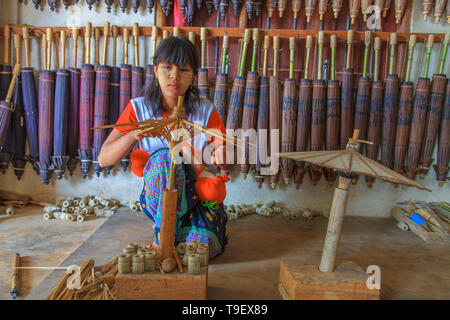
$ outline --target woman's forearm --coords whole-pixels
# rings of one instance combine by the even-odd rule
[[[113,131],[102,146],[98,159],[99,163],[101,167],[105,167],[112,166],[116,164],[126,157],[126,156],[137,142],[138,141],[135,137],[135,133],[131,132],[124,135],[121,134],[115,130]]]

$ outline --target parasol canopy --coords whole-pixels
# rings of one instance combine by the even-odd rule
[[[350,142],[355,141],[356,145],[355,147],[351,147],[344,150],[328,151],[313,151],[299,152],[279,153],[279,157],[287,157],[299,161],[308,162],[323,167],[334,169],[346,175],[357,174],[369,176],[378,179],[397,184],[400,184],[417,188],[421,190],[430,190],[410,179],[363,155],[358,152],[359,146],[357,142],[362,140],[353,140],[350,138]]]

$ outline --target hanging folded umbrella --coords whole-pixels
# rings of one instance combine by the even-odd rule
[[[109,97],[108,114],[108,123],[116,123],[119,116],[119,110],[120,88],[120,68],[116,66],[117,64],[117,46],[118,28],[115,24],[112,28],[113,38],[113,65],[110,69]],[[106,174],[110,174],[112,166],[110,166],[105,168]],[[108,130],[108,135],[109,134],[112,129]]]
[[[389,10],[391,6],[392,0],[386,0],[384,1],[383,10],[383,15],[384,19],[386,17]]]
[[[307,24],[307,27],[310,22],[311,22],[312,14],[313,16],[315,8],[317,1],[318,0],[306,0],[305,3],[305,12]],[[280,15],[280,19],[282,17],[281,13]],[[280,4],[282,3],[280,0]],[[282,1],[285,2],[287,1]],[[308,26],[307,29],[309,28]],[[280,8],[280,5],[279,6]]]
[[[428,77],[428,71],[432,49],[434,41],[434,35],[429,35],[426,46],[426,56],[423,76],[419,78],[416,86],[416,90],[414,98],[412,116],[411,126],[408,144],[407,159],[405,169],[406,167],[406,176],[411,179],[414,179],[419,170],[418,166],[424,135],[425,128],[429,94],[430,80]]]
[[[122,13],[126,13],[125,12],[128,6],[128,0],[119,0],[119,5],[121,9]]]
[[[14,110],[11,117],[12,137],[11,152],[12,150],[12,162],[15,174],[19,181],[23,175],[26,162],[25,155],[26,131],[24,117],[24,108],[22,92],[22,84],[20,75],[17,79],[15,87],[13,100]],[[20,64],[20,57],[21,39],[20,35],[16,34],[14,36],[14,43],[16,50],[16,64]]]
[[[83,64],[81,71],[80,101],[79,124],[80,122],[79,130],[79,148],[78,152],[80,160],[81,171],[84,179],[88,176],[90,170],[92,159],[92,138],[93,134],[91,129],[93,125],[94,105],[95,75],[94,66],[90,62],[90,48],[91,28],[91,24],[87,23],[85,31],[85,64]]]
[[[231,0],[234,14],[237,16],[239,14],[239,10],[241,7],[241,2],[243,1],[239,0]],[[226,1],[228,7],[228,2],[230,1]],[[222,2],[224,2],[224,1],[220,1],[222,5]]]
[[[38,10],[41,4],[41,0],[32,0],[32,1],[34,5],[36,10]]]
[[[49,184],[53,168],[51,164],[51,158],[53,143],[53,121],[54,103],[55,81],[55,75],[53,71],[51,71],[52,45],[52,32],[51,28],[47,28],[47,40],[48,48],[46,70],[42,70],[39,80],[39,160],[38,164],[40,178],[44,184]]]
[[[105,0],[105,3],[107,7],[107,13],[111,13],[112,6],[114,2],[114,0]]]
[[[48,0],[48,4],[50,8],[51,11],[55,11],[57,4],[57,0]],[[89,1],[96,1],[94,0],[86,0]]]
[[[373,81],[372,86],[367,133],[367,139],[374,144],[366,145],[366,156],[372,160],[377,161],[378,157],[381,134],[382,119],[384,96],[384,82],[379,80],[378,81],[379,69],[379,60],[381,45],[381,41],[379,37],[374,38],[374,66]],[[374,178],[366,175],[366,181],[369,188],[373,186]]]
[[[443,48],[440,63],[438,74],[434,74],[432,78],[430,93],[429,104],[422,149],[422,153],[420,159],[420,178],[423,179],[428,172],[428,170],[433,161],[432,155],[438,130],[442,117],[442,112],[444,104],[447,81],[446,75],[444,73],[444,69],[448,47],[450,40],[450,31],[448,31],[445,36],[443,42]]]
[[[281,147],[282,152],[290,152],[294,151],[296,132],[296,91],[296,80],[294,77],[295,37],[290,37],[289,40],[290,57],[289,78],[285,79],[282,106],[282,110],[281,127],[282,131],[281,142],[282,140]],[[285,184],[289,184],[292,178],[294,166],[294,161],[290,159],[281,159],[281,169]]]
[[[206,45],[207,43],[207,29],[205,28],[201,28],[201,67],[198,71],[198,81],[199,97],[202,99],[208,99],[209,101],[209,87],[208,74],[208,70],[205,66],[205,59],[207,47]]]
[[[108,42],[109,32],[110,26],[108,22],[105,22],[104,27],[104,39],[102,60],[102,64],[97,66],[96,71],[95,87],[94,110],[94,126],[97,127],[106,125],[108,120],[109,89],[110,83],[110,67],[106,65],[106,61]],[[102,145],[106,138],[106,131],[102,130],[94,130],[92,154],[94,171],[99,178],[102,168],[98,162],[98,158]]]
[[[396,25],[397,24],[400,24],[404,14],[408,1],[404,0],[394,0]],[[388,83],[387,84],[388,86]]]
[[[70,158],[67,164],[67,168],[71,176],[73,175],[77,163],[79,144],[79,123],[80,101],[80,80],[81,70],[77,68],[77,54],[79,29],[75,27],[72,28],[73,50],[73,67],[69,68],[70,78],[70,90],[68,130],[67,150],[67,154]]]
[[[264,176],[261,171],[262,167],[266,164],[266,161],[262,162],[262,156],[264,160],[268,160],[267,154],[268,152],[267,145],[268,137],[267,133],[268,129],[269,96],[269,81],[267,75],[268,54],[270,46],[270,36],[266,35],[264,39],[264,49],[263,68],[262,75],[260,78],[260,82],[259,101],[257,115],[257,139],[256,161],[255,180],[259,188],[261,188],[264,181]],[[265,132],[265,135],[262,133]]]
[[[448,82],[446,92],[446,100],[442,117],[438,142],[438,146],[437,159],[436,164],[433,166],[436,173],[436,178],[441,188],[446,180],[449,169],[450,151],[450,82]]]
[[[386,87],[384,99],[383,119],[381,143],[381,163],[389,168],[393,168],[394,156],[394,146],[398,111],[399,89],[399,80],[398,75],[394,73],[395,67],[395,53],[397,41],[397,33],[391,33],[390,42],[390,57],[389,74],[385,77]]]
[[[68,127],[69,119],[69,105],[70,83],[70,73],[65,67],[66,32],[62,29],[61,34],[61,68],[56,70],[55,99],[54,103],[53,146],[53,154],[52,161],[55,173],[59,181],[63,178],[69,159],[67,152]],[[58,55],[57,51],[54,55]]]
[[[239,69],[234,81],[229,105],[228,110],[226,125],[226,129],[230,129],[235,130],[241,127],[244,95],[245,87],[245,83],[246,79],[244,75],[245,67],[246,56],[249,42],[250,42],[250,30],[245,28],[244,39],[244,43],[241,55]]]
[[[4,46],[4,64],[0,66],[1,70],[0,75],[0,99],[5,99],[12,77],[12,68],[9,64],[9,54],[10,36],[11,38],[9,25],[5,25],[4,30],[5,43]],[[7,128],[5,132],[2,131],[2,143],[0,143],[0,169],[4,175],[8,168],[9,163],[11,159],[11,141],[12,143],[11,134],[11,126],[9,125],[10,117],[9,115],[8,119],[8,123],[6,127]]]
[[[205,6],[207,10],[208,14],[208,15],[212,15],[212,14],[214,7],[212,0],[207,1],[209,0],[207,0],[205,3]]]
[[[318,37],[317,77],[313,83],[311,123],[311,136],[310,145],[311,151],[318,151],[322,150],[324,145],[326,118],[326,96],[327,92],[326,82],[322,77],[322,55],[324,39],[324,32],[319,30]],[[323,169],[315,165],[310,165],[309,168],[310,177],[313,184],[316,185],[320,179]]]
[[[353,127],[359,130],[361,139],[366,139],[367,128],[367,124],[369,116],[370,100],[371,82],[367,74],[367,69],[368,61],[371,39],[371,32],[366,30],[364,43],[365,45],[363,67],[363,72],[362,77],[359,78],[358,83],[355,106],[354,119],[354,123]],[[352,183],[356,183],[359,177],[355,177]],[[359,151],[363,153],[363,147],[362,145]]]
[[[23,32],[25,51],[25,62],[26,60],[25,68],[22,68],[21,72],[22,86],[22,93],[24,106],[26,130],[30,156],[29,154],[28,159],[32,164],[34,169],[37,170],[37,163],[39,159],[38,125],[38,109],[34,73],[33,68],[30,67],[30,54],[29,31],[27,27],[23,27]]]
[[[333,11],[333,15],[335,19],[337,19],[342,8],[343,0],[332,0],[332,4],[331,6]]]
[[[144,76],[144,72],[143,68],[139,66],[139,39],[138,41],[139,33],[139,25],[136,23],[134,23],[133,26],[134,49],[135,58],[134,60],[135,64],[132,69],[131,78],[131,99],[138,98],[141,94],[143,84]]]
[[[311,118],[312,92],[312,81],[309,77],[309,67],[311,54],[311,50],[313,45],[313,37],[309,34],[306,39],[306,56],[304,66],[304,78],[300,80],[300,85],[298,103],[297,123],[296,146],[295,151],[299,152],[307,150],[310,138]],[[306,171],[304,162],[296,160],[294,168],[294,181],[298,190],[303,180]]]
[[[22,67],[18,64],[14,66],[13,75],[4,100],[0,101],[0,145],[4,143],[6,136],[6,134],[10,126],[11,120],[11,114],[13,110],[13,105],[12,107],[11,101],[13,94],[17,78],[20,74],[20,68]]]
[[[412,115],[413,93],[413,84],[410,80],[410,75],[414,49],[416,42],[416,35],[411,35],[409,39],[409,45],[408,56],[405,79],[400,86],[400,97],[398,115],[394,149],[394,165],[393,169],[400,174],[404,174],[404,162],[408,144],[407,138],[408,139],[410,132]]]
[[[130,101],[131,97],[131,65],[128,64],[128,57],[129,35],[129,30],[125,27],[123,31],[124,55],[124,62],[121,66],[120,77],[120,87],[119,110],[119,114],[122,114]],[[123,159],[121,161],[121,166],[125,172],[129,166],[130,162],[129,154]]]
[[[352,135],[354,122],[354,111],[355,106],[354,102],[354,75],[352,65],[352,45],[354,37],[354,30],[349,30],[347,34],[347,51],[344,70],[342,76],[341,99],[341,116],[340,139],[340,149],[345,149],[348,139]]]
[[[138,12],[140,5],[140,0],[131,0],[131,6],[133,10],[134,13],[136,14]]]
[[[274,36],[273,41],[273,73],[269,80],[269,120],[270,136],[272,139],[272,135],[279,138],[279,131],[281,127],[280,92],[280,86],[278,73],[279,67],[279,45],[280,40],[279,36]],[[279,179],[279,164],[277,168],[273,168],[277,165],[272,164],[271,168],[276,171],[269,178],[271,188],[274,189]],[[271,156],[279,150],[279,140],[276,145],[272,145],[272,140],[271,138],[270,151]]]
[[[340,239],[348,196],[348,190],[351,184],[351,179],[353,174],[361,174],[366,175],[389,182],[415,187],[421,190],[429,190],[417,183],[403,176],[373,160],[366,157],[357,151],[360,142],[369,143],[364,141],[358,140],[358,130],[355,130],[352,138],[350,138],[346,150],[313,152],[285,153],[278,154],[281,157],[288,157],[295,160],[307,161],[315,165],[334,169],[339,172],[339,187],[336,188],[330,213],[328,226],[321,260],[319,268],[320,272],[333,272],[335,268],[335,262]]]
[[[433,4],[434,0],[422,0],[421,2],[422,12],[424,16],[424,19],[425,21],[428,20],[428,17],[432,11],[433,7]]]
[[[257,55],[259,48],[259,31],[256,27],[253,31],[253,48],[251,69],[247,75],[245,92],[244,93],[244,99],[242,121],[242,128],[245,135],[245,141],[249,141],[250,137],[246,134],[251,134],[252,130],[256,129],[257,113],[258,109],[258,98],[259,76],[256,63]],[[247,144],[244,148],[244,160],[242,165],[241,163],[241,171],[244,181],[248,174],[250,166],[250,151]]]
[[[228,76],[225,71],[226,67],[226,60],[227,52],[229,44],[229,37],[225,34],[223,38],[222,51],[222,59],[221,72],[216,73],[216,82],[214,94],[214,105],[223,123],[226,123],[227,118],[226,113],[228,93]]]
[[[99,1],[97,0],[86,0],[86,2],[88,6],[89,10],[92,10],[93,5],[97,2]]]
[[[336,35],[330,35],[331,58],[330,79],[327,83],[327,100],[326,123],[326,129],[325,144],[326,150],[340,150],[339,143],[340,115],[340,89],[339,80],[335,80],[335,57],[337,45],[337,40]],[[337,178],[336,171],[332,169],[325,169],[325,176],[329,185],[332,185]]]
[[[148,88],[153,80],[154,76],[153,57],[156,52],[157,46],[157,39],[158,29],[155,25],[152,28],[152,54],[151,63],[147,64],[145,72],[145,82],[144,87]]]

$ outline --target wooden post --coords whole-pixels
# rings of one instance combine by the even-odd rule
[[[340,176],[339,179],[339,184],[335,191],[331,208],[325,241],[320,264],[319,270],[323,272],[333,272],[334,270],[336,256],[342,230],[342,227],[346,209],[348,197],[348,190],[352,179]],[[357,140],[359,135],[359,130],[354,129],[352,140]]]

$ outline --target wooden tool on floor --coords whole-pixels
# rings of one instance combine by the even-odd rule
[[[19,280],[18,269],[20,265],[20,257],[19,253],[16,253],[14,256],[13,260],[12,271],[12,284],[11,293],[12,299],[16,299],[19,295]]]

